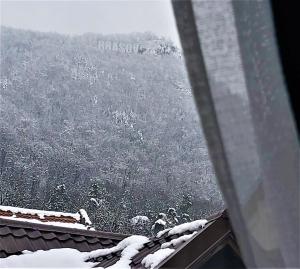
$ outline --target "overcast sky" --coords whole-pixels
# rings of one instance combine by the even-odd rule
[[[51,31],[70,34],[80,34],[88,32],[101,33],[105,34],[112,33],[120,33],[141,32],[150,31],[160,36],[170,37],[178,46],[179,42],[171,5],[170,0],[151,0],[147,1],[143,0],[121,0],[117,1],[113,0],[83,1],[22,1],[5,1],[1,0],[1,24],[17,28],[27,29],[50,32]]]

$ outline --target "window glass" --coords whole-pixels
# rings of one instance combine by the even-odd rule
[[[150,234],[152,226],[160,212],[167,215],[166,227],[183,222],[208,216],[222,209],[224,205],[215,178],[193,99],[185,68],[170,2],[166,1],[20,1],[1,1],[1,67],[0,112],[0,204],[5,205],[58,211],[75,212],[80,208],[85,208],[96,228],[107,231]]]

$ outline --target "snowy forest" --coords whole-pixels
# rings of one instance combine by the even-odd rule
[[[14,29],[2,26],[1,31],[0,124],[0,204],[29,208],[69,212],[76,212],[81,208],[85,208],[95,226],[99,230],[127,233],[149,233],[154,222],[164,224],[166,216],[173,216],[174,223],[205,217],[223,208],[223,201],[217,186],[190,88],[183,60],[177,48],[169,41],[149,33],[139,33],[116,35],[85,34],[80,36],[71,36]],[[100,51],[97,46],[99,39],[113,41],[154,43],[157,48],[153,54],[140,52],[130,54],[117,51]]]

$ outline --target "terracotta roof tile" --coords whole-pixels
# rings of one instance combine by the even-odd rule
[[[0,204],[0,218],[5,218],[18,220],[23,221],[28,221],[44,223],[51,223],[52,226],[56,223],[60,225],[60,226],[65,225],[73,225],[71,224],[77,225],[78,228],[88,228],[90,224],[90,221],[84,209],[80,209],[78,213],[66,213],[62,212],[46,211],[33,209],[17,208],[19,207],[1,206]]]

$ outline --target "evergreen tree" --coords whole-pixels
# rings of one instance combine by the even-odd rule
[[[184,194],[182,197],[181,203],[179,207],[180,213],[183,214],[188,214],[190,209],[192,206],[192,199],[191,195],[187,194]]]
[[[168,226],[172,227],[176,226],[179,222],[179,217],[175,209],[176,208],[169,208],[167,212],[167,220]]]
[[[156,236],[158,232],[159,232],[167,228],[167,224],[166,220],[167,220],[166,214],[163,213],[159,213],[157,219],[152,226],[152,228],[151,228],[153,236]]]
[[[84,207],[95,221],[99,230],[130,233],[130,219],[139,212],[144,212],[152,221],[157,216],[147,211],[162,212],[166,205],[180,205],[183,192],[198,193],[193,202],[197,206],[187,209],[178,209],[178,214],[189,213],[193,219],[222,208],[222,200],[214,179],[213,170],[209,160],[203,137],[199,129],[198,117],[193,105],[193,101],[183,62],[180,57],[173,57],[171,44],[151,34],[136,34],[107,36],[99,35],[83,35],[75,38],[53,33],[44,33],[1,27],[0,122],[0,187],[3,201],[7,205],[74,212]],[[133,43],[141,43],[158,45],[157,55],[118,53],[112,51],[102,52],[95,46],[99,39]],[[88,182],[88,178],[100,179],[98,183]],[[65,182],[65,189],[56,187]],[[240,102],[240,97],[235,98]]]
[[[61,184],[56,186],[53,191],[49,202],[49,207],[51,210],[65,212],[70,211],[70,206],[69,208],[70,202],[70,198],[67,192],[65,184]]]
[[[97,178],[93,178],[92,180],[91,178],[91,183],[88,194],[88,200],[86,206],[87,210],[92,222],[96,227],[100,227],[100,225],[103,225],[103,221],[104,223],[103,217],[106,216],[108,210],[107,201],[108,196],[108,192],[105,186],[104,182]]]

